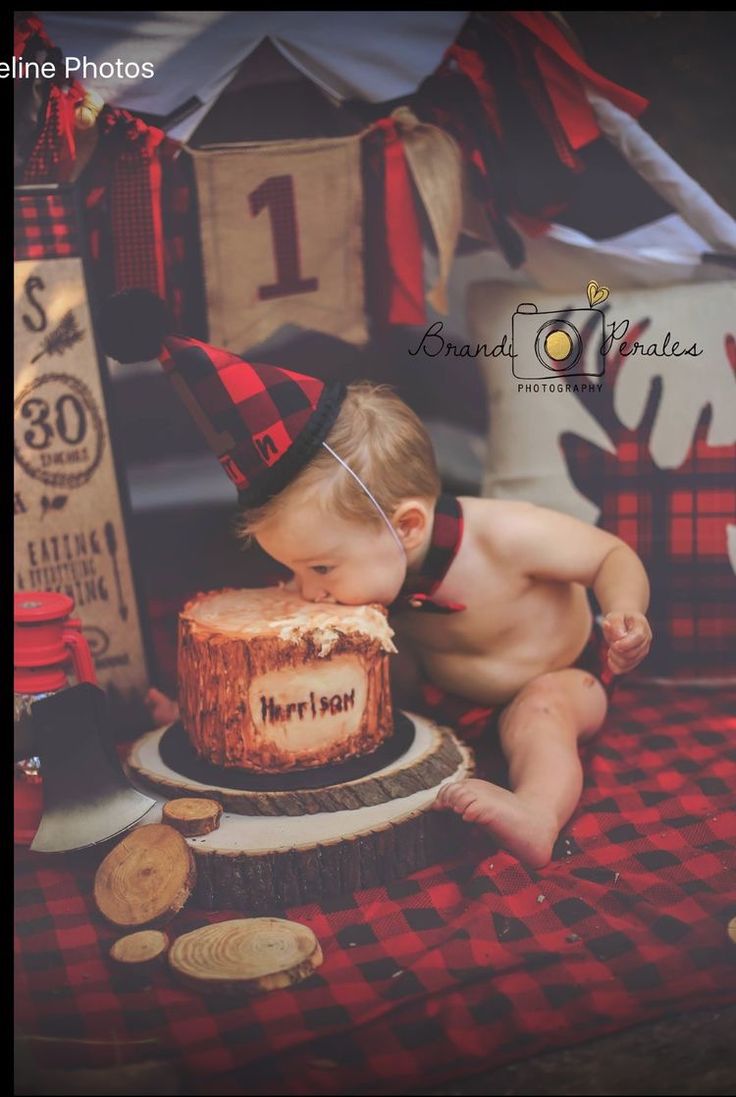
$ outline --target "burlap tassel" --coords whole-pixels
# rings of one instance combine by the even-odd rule
[[[427,294],[427,300],[437,312],[448,313],[447,284],[462,223],[463,201],[463,169],[461,152],[455,140],[445,131],[437,126],[420,122],[409,107],[403,106],[393,111],[391,116],[396,123],[408,165],[428,217],[438,249],[439,263],[439,279]]]

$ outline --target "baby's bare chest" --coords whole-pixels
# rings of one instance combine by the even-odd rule
[[[455,578],[441,585],[432,597],[440,602],[450,601],[464,605],[465,609],[459,612],[437,613],[428,609],[406,610],[392,619],[399,646],[404,642],[429,652],[463,655],[489,655],[504,650],[527,648],[530,643],[565,643],[569,630],[577,636],[588,613],[584,589],[577,584],[539,580],[509,571],[501,575],[490,571],[470,582]]]
[[[436,612],[431,608],[409,609],[391,619],[398,636],[428,650],[476,654],[486,653],[507,637],[510,631],[517,630],[533,612],[529,603],[536,600],[533,589],[534,584],[520,577],[507,576],[503,582],[497,576],[489,575],[482,579],[463,581],[456,576],[439,587],[431,597],[438,602],[461,604],[466,608],[456,612]]]

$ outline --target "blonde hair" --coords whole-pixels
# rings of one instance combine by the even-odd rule
[[[326,439],[327,443],[366,485],[389,517],[402,500],[409,497],[419,497],[435,502],[442,489],[431,441],[425,428],[417,416],[395,393],[390,386],[363,381],[350,384],[338,416]],[[379,526],[383,520],[372,502],[355,480],[326,449],[322,448],[309,464],[288,486],[262,506],[242,512],[238,515],[236,533],[246,543],[251,541],[257,529],[279,514],[298,498],[311,494],[318,495],[321,505],[348,521],[359,521]]]

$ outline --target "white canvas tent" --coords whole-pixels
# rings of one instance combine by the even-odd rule
[[[69,12],[39,11],[48,33],[68,57],[85,58],[92,67],[119,60],[153,64],[155,78],[97,78],[75,74],[109,104],[154,116],[171,137],[187,141],[240,67],[264,40],[334,100],[359,99],[376,103],[408,97],[439,64],[470,12]],[[502,257],[491,248],[479,259],[458,264],[486,277],[554,288],[579,282],[578,271],[589,266],[593,248],[600,273],[622,285],[658,285],[676,281],[724,276],[717,263],[703,265],[703,255],[736,255],[736,223],[646,132],[639,123],[589,87],[585,90],[599,126],[609,141],[673,210],[667,216],[610,239],[595,239],[555,223],[543,237],[524,238],[528,257],[521,279],[511,272]],[[468,281],[460,269],[456,273],[461,285]]]
[[[98,92],[111,105],[165,118],[177,115],[187,102],[196,108],[181,122],[165,127],[171,137],[186,141],[246,58],[266,39],[295,67],[336,100],[361,98],[374,103],[410,94],[440,63],[444,50],[452,43],[469,13],[465,12],[90,12],[43,11],[39,13],[51,38],[69,56],[84,56],[94,64],[128,59],[139,64],[152,63],[156,74],[155,79],[94,79],[78,74],[87,87]]]

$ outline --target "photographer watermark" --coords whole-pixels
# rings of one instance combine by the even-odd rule
[[[586,286],[590,308],[540,313],[536,305],[531,303],[520,304],[512,317],[512,373],[518,380],[550,382],[553,377],[603,377],[605,370],[604,335],[604,312],[594,306],[607,300],[610,290],[592,281]],[[530,386],[526,391],[539,391]],[[556,382],[553,391],[560,391]]]
[[[593,393],[602,391],[607,356],[612,353],[621,360],[632,356],[674,358],[685,356],[698,357],[703,353],[696,341],[684,347],[668,330],[661,341],[642,342],[638,338],[626,339],[631,327],[629,319],[616,321],[606,318],[607,308],[598,308],[609,299],[610,290],[591,279],[586,288],[589,308],[566,308],[541,312],[535,304],[527,302],[519,304],[512,316],[511,339],[506,333],[490,350],[487,343],[457,344],[445,339],[441,320],[432,324],[409,354],[414,357],[421,353],[429,357],[464,357],[509,358],[519,393]],[[645,327],[636,327],[634,335],[641,335]]]

